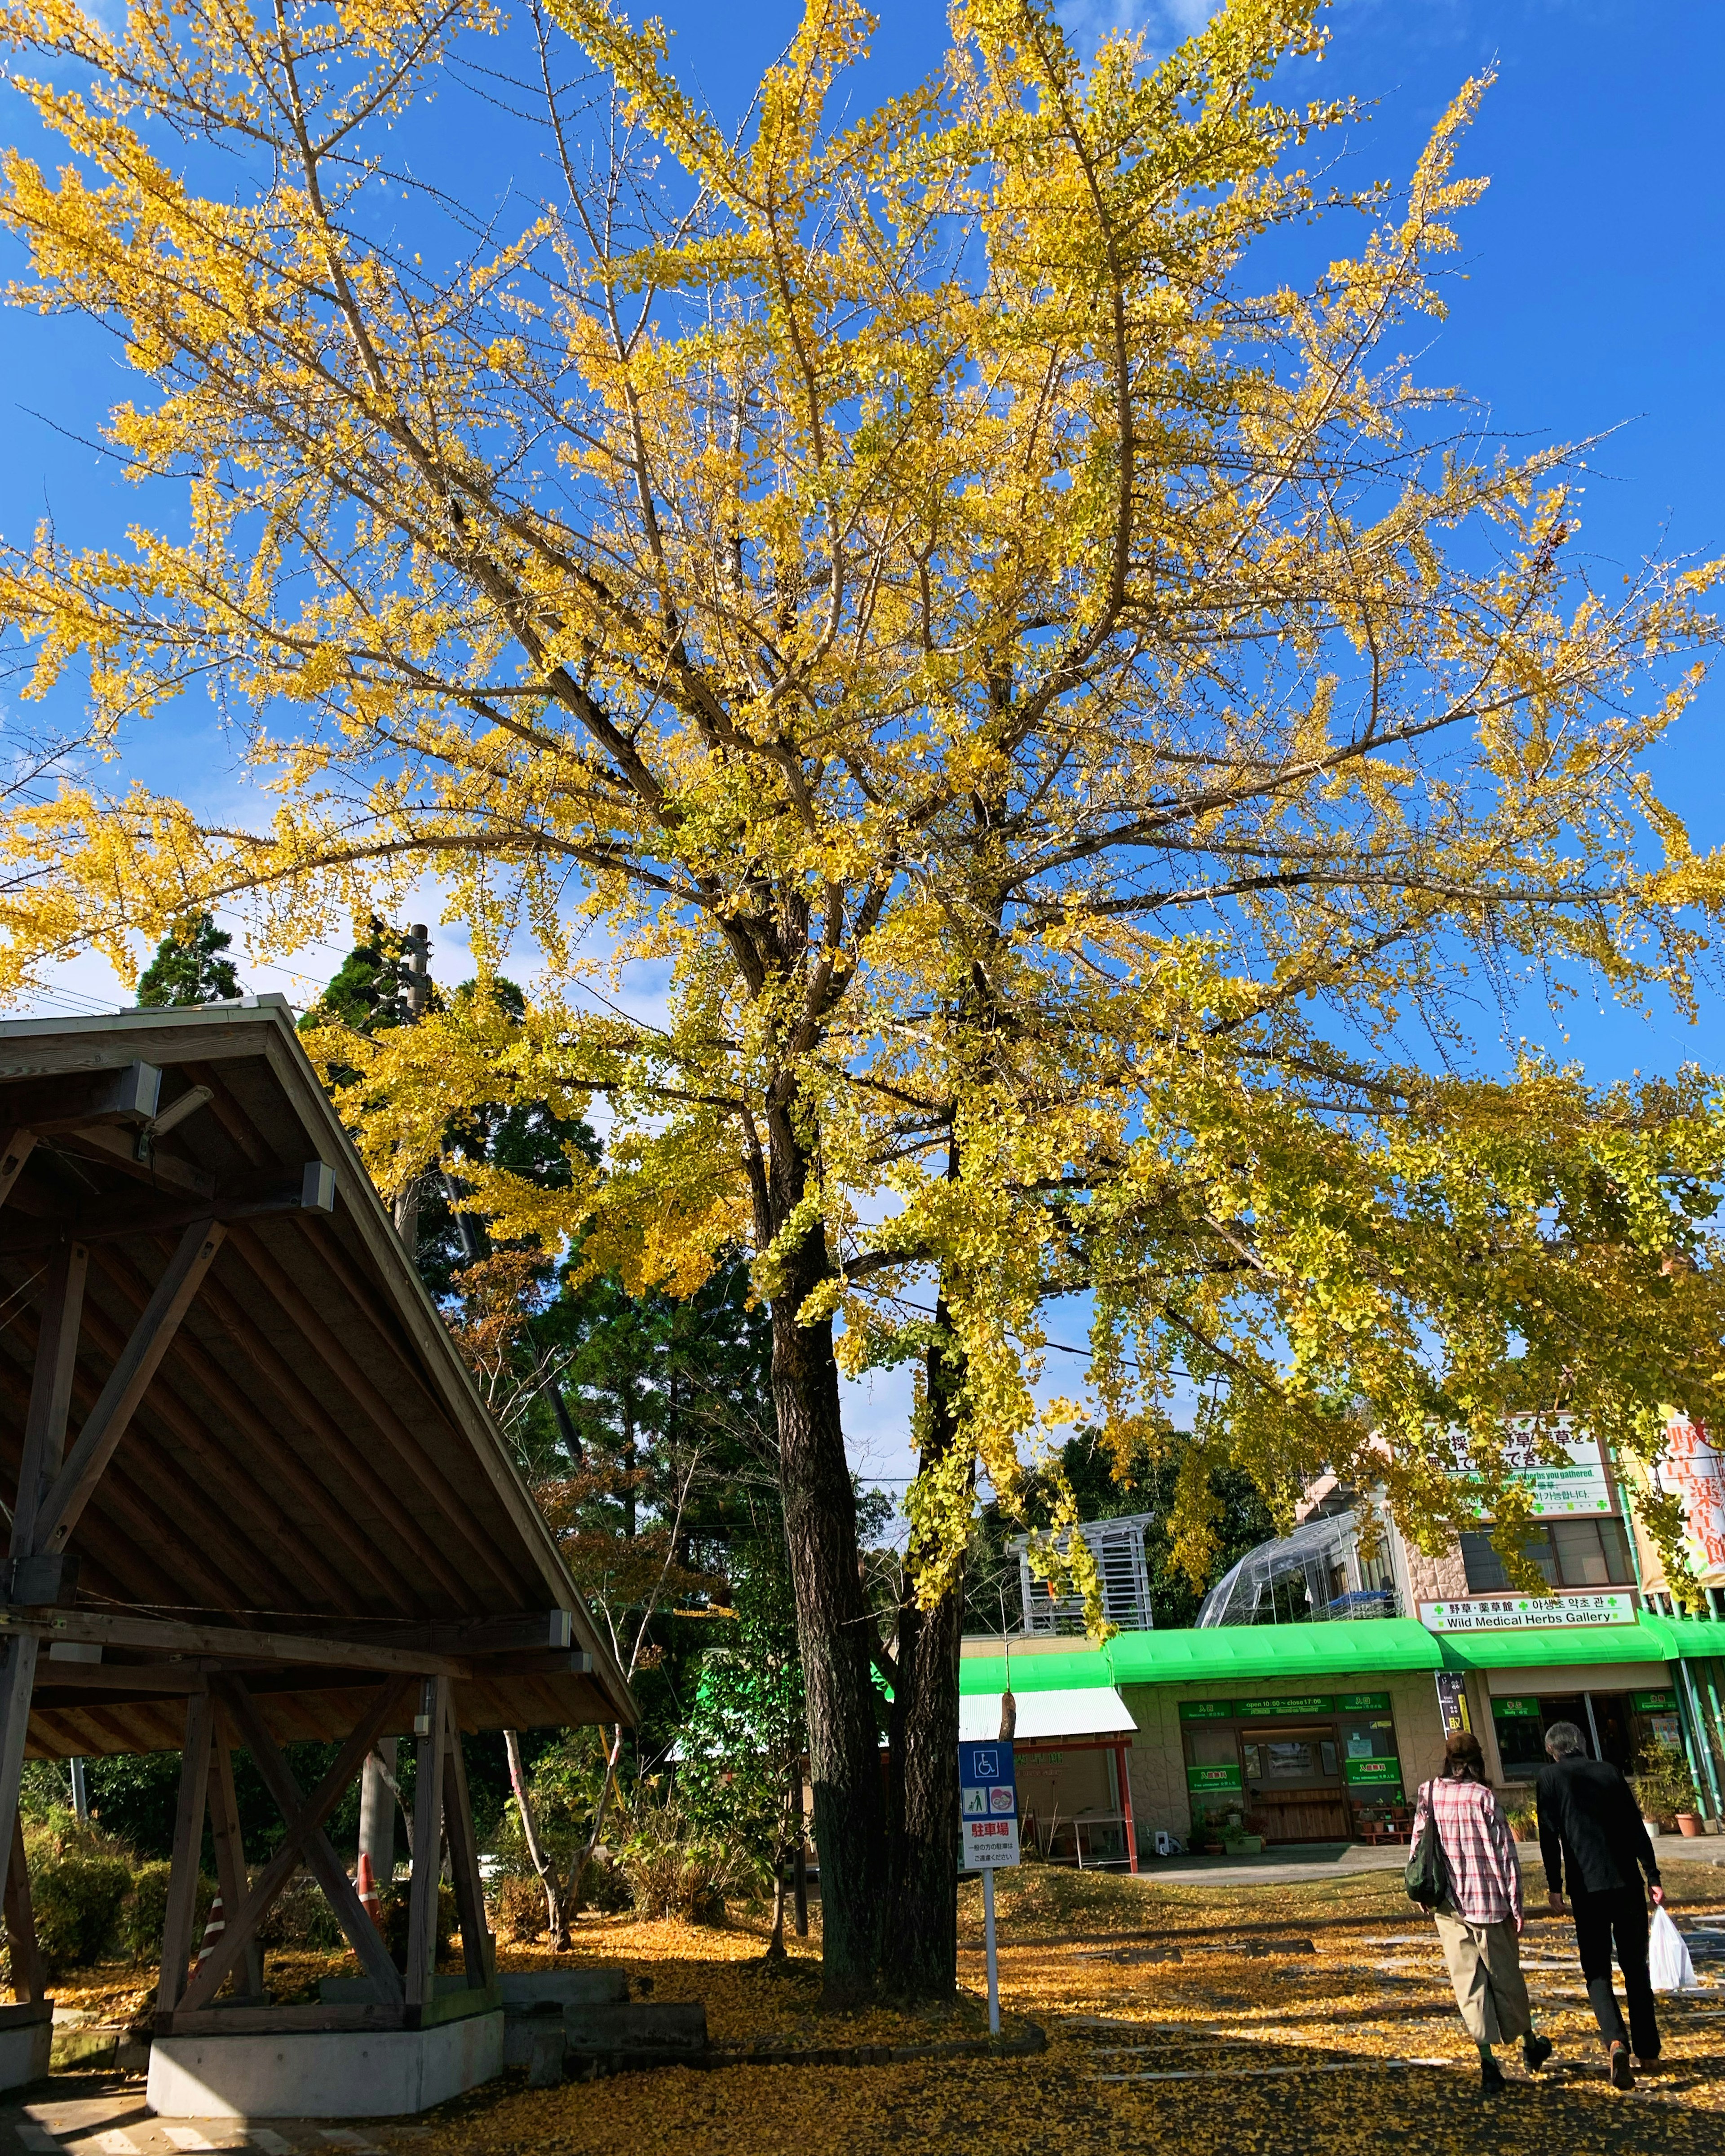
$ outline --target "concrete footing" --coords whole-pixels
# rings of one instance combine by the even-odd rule
[[[496,2076],[503,2066],[504,2015],[497,2010],[418,2030],[307,2032],[161,2037],[151,2048],[147,2103],[159,2115],[182,2118],[382,2118],[423,2112]]]
[[[0,2026],[0,2089],[15,2088],[40,2078],[49,2072],[53,2039],[52,2004],[44,2003],[36,2019],[22,2019],[23,2009],[7,2009],[7,2019]]]

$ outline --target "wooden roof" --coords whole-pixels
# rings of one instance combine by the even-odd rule
[[[39,1418],[49,1387],[35,1368],[39,1341],[50,1355],[66,1267],[85,1268],[64,1441],[64,1467],[34,1539],[15,1519],[0,1629],[29,1628],[42,1640],[28,1737],[33,1756],[99,1755],[181,1747],[188,1696],[222,1669],[239,1671],[278,1740],[347,1735],[363,1691],[390,1669],[449,1673],[464,1727],[529,1727],[636,1719],[630,1692],[300,1045],[285,1000],[266,995],[232,1004],[0,1024],[0,1489],[15,1505],[34,1383]],[[105,1455],[100,1436],[119,1415],[124,1432]]]

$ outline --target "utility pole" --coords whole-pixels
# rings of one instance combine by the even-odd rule
[[[373,1879],[382,1885],[393,1878],[398,1738],[380,1738],[365,1761],[362,1776],[358,1849],[369,1861]],[[424,1014],[429,997],[429,925],[415,923],[409,930],[405,943],[411,957],[407,993],[409,1023],[417,1024]],[[394,1224],[411,1264],[418,1268],[418,1185],[417,1180],[400,1191],[394,1202]]]
[[[411,958],[407,992],[409,1024],[417,1024],[424,1014],[429,995],[429,929],[427,924],[415,924],[409,929],[405,942]],[[409,1259],[417,1270],[418,1253],[418,1186],[416,1180],[398,1194],[394,1204],[394,1224]]]

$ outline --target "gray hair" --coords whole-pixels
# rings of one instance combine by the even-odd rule
[[[1561,1721],[1552,1723],[1545,1732],[1544,1748],[1553,1758],[1584,1755],[1586,1748],[1581,1729],[1574,1722]]]

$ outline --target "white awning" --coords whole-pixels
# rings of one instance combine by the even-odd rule
[[[1122,1736],[1134,1733],[1137,1727],[1117,1689],[1103,1686],[1016,1692],[1016,1738],[1020,1741]],[[960,1697],[960,1741],[983,1741],[999,1735],[1001,1694],[989,1693]]]

